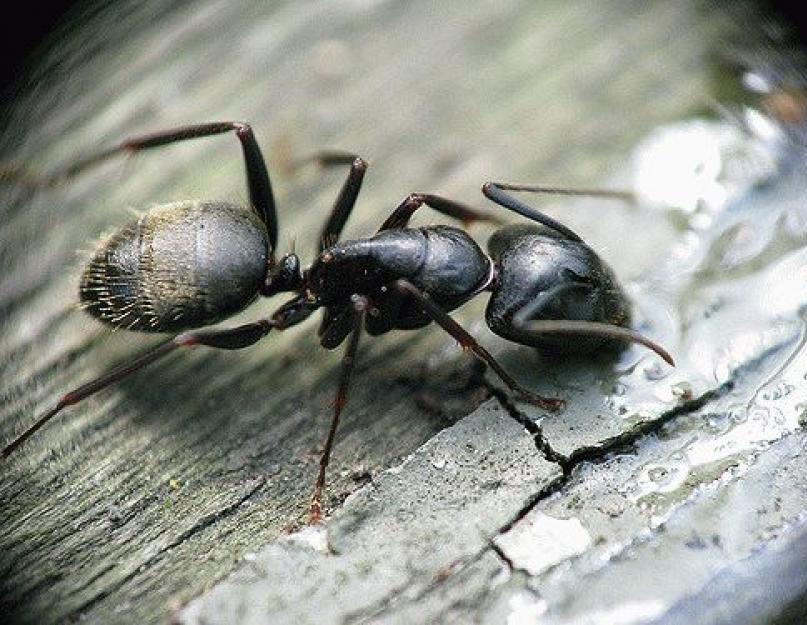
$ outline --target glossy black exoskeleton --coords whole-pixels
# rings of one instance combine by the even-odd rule
[[[497,269],[497,283],[486,312],[486,321],[493,331],[506,339],[546,351],[562,351],[585,353],[601,347],[609,338],[597,335],[568,337],[528,331],[525,326],[531,321],[543,319],[596,321],[622,327],[630,324],[630,306],[613,273],[585,243],[562,236],[547,226],[528,224],[503,227],[491,237],[488,247]]]
[[[490,238],[488,255],[464,230],[445,225],[409,228],[409,219],[423,204],[466,223],[480,220],[499,221],[460,203],[432,194],[411,194],[396,208],[373,237],[339,242],[339,237],[359,192],[367,166],[363,159],[346,153],[322,153],[310,159],[322,165],[350,165],[350,170],[320,236],[319,255],[306,271],[295,253],[276,258],[278,230],[274,199],[266,166],[250,127],[245,123],[221,122],[186,127],[128,139],[115,148],[93,155],[41,181],[45,185],[64,180],[114,155],[156,147],[174,142],[233,131],[240,141],[246,165],[250,210],[224,202],[187,201],[153,208],[100,244],[81,278],[80,297],[87,312],[109,325],[130,330],[178,334],[155,349],[64,395],[55,406],[3,449],[4,458],[57,413],[180,347],[202,345],[222,349],[240,349],[256,342],[271,332],[297,325],[319,309],[325,310],[319,332],[321,345],[332,350],[347,340],[333,417],[320,464],[310,511],[311,522],[319,521],[326,469],[347,391],[361,331],[377,336],[395,329],[415,329],[436,322],[496,372],[512,391],[546,410],[558,410],[563,404],[559,399],[536,396],[520,386],[448,313],[482,292],[491,291],[485,319],[492,330],[508,340],[545,350],[587,352],[609,343],[629,341],[645,344],[671,363],[671,358],[660,346],[629,329],[630,305],[610,270],[574,231],[514,198],[507,190],[548,191],[544,188],[486,183],[482,192],[495,203],[534,222],[503,227]],[[260,295],[269,296],[284,292],[295,294],[270,317],[230,329],[197,329],[233,315]]]

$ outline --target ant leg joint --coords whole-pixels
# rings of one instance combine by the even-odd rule
[[[185,332],[175,337],[173,342],[179,346],[188,347],[193,347],[199,344],[198,338],[194,334],[190,332]]]
[[[351,297],[351,302],[355,310],[360,313],[365,311],[369,308],[369,303],[368,299],[364,296],[359,294],[353,294]]]
[[[249,136],[253,134],[252,128],[250,124],[245,122],[233,122],[232,126],[236,132],[239,137],[244,137]]]

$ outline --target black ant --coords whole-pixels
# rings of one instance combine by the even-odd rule
[[[582,353],[624,340],[644,344],[672,365],[672,359],[662,347],[630,329],[630,305],[611,271],[574,231],[516,199],[504,191],[575,192],[539,187],[485,183],[483,193],[491,200],[535,223],[502,227],[490,238],[488,256],[464,230],[445,225],[408,228],[409,219],[423,204],[465,223],[497,220],[460,203],[436,195],[417,193],[409,195],[370,237],[340,243],[339,236],[355,204],[368,165],[365,160],[345,152],[323,152],[309,159],[323,165],[350,165],[349,172],[322,231],[317,259],[305,271],[294,252],[276,259],[278,224],[268,171],[249,124],[222,122],[189,126],[128,139],[116,147],[94,154],[39,182],[45,186],[60,182],[108,158],[175,142],[234,131],[242,146],[251,210],[223,202],[188,201],[154,207],[101,244],[83,272],[79,298],[90,314],[109,325],[134,331],[178,334],[149,352],[62,396],[56,405],[3,449],[4,458],[59,412],[175,350],[198,345],[231,350],[250,346],[271,332],[299,324],[320,308],[325,311],[318,333],[322,347],[332,350],[347,340],[332,418],[310,506],[310,522],[319,522],[326,470],[347,394],[362,327],[372,336],[396,329],[417,329],[434,321],[493,370],[513,392],[544,409],[554,411],[563,407],[560,399],[537,396],[522,388],[474,338],[447,314],[484,291],[492,292],[485,318],[492,331],[509,340],[536,348]],[[270,317],[229,329],[197,329],[232,316],[260,295],[267,297],[284,292],[295,294]],[[605,191],[583,191],[588,195],[620,195]]]

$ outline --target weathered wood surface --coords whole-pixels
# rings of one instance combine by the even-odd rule
[[[342,174],[308,172],[293,178],[280,174],[289,149],[298,155],[323,146],[351,149],[372,160],[370,172],[347,237],[371,232],[401,198],[411,191],[438,191],[481,206],[480,183],[489,178],[574,183],[601,181],[649,129],[708,107],[709,58],[715,41],[737,27],[733,16],[687,3],[622,2],[609,4],[509,1],[471,7],[466,3],[285,3],[209,2],[178,7],[162,2],[102,11],[55,44],[50,71],[35,75],[31,93],[21,99],[3,130],[1,153],[45,170],[131,134],[204,120],[241,119],[251,121],[270,161],[280,207],[281,243],[309,257],[317,230],[334,197]],[[301,523],[305,513],[334,388],[338,355],[321,351],[310,323],[237,354],[198,350],[177,355],[67,412],[4,465],[0,490],[0,582],[3,610],[18,622],[153,622],[168,618],[172,610],[233,570],[241,557]],[[30,194],[3,189],[0,365],[3,369],[0,432],[4,439],[21,429],[61,394],[147,344],[137,335],[107,332],[75,309],[77,249],[88,249],[98,235],[130,218],[130,209],[189,197],[246,198],[237,146],[233,137],[219,137],[109,164],[62,188]],[[481,403],[490,394],[451,339],[433,329],[365,341],[330,474],[328,507]],[[672,225],[655,214],[613,208],[586,207],[562,217],[585,234],[625,279],[645,272],[675,235]],[[475,302],[458,313],[458,318],[480,331],[481,305]],[[238,319],[256,318],[277,303],[259,302]]]

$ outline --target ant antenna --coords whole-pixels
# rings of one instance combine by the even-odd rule
[[[517,326],[528,332],[539,334],[562,334],[585,335],[628,342],[642,345],[653,351],[671,366],[675,366],[674,360],[670,353],[660,345],[651,339],[629,328],[598,322],[578,320],[536,320],[524,322],[520,322],[514,319]]]
[[[633,191],[590,188],[570,188],[539,185],[530,185],[514,183],[505,183],[495,182],[494,185],[503,190],[528,192],[559,195],[597,197],[620,200],[631,203],[636,203],[637,199],[636,195]]]

